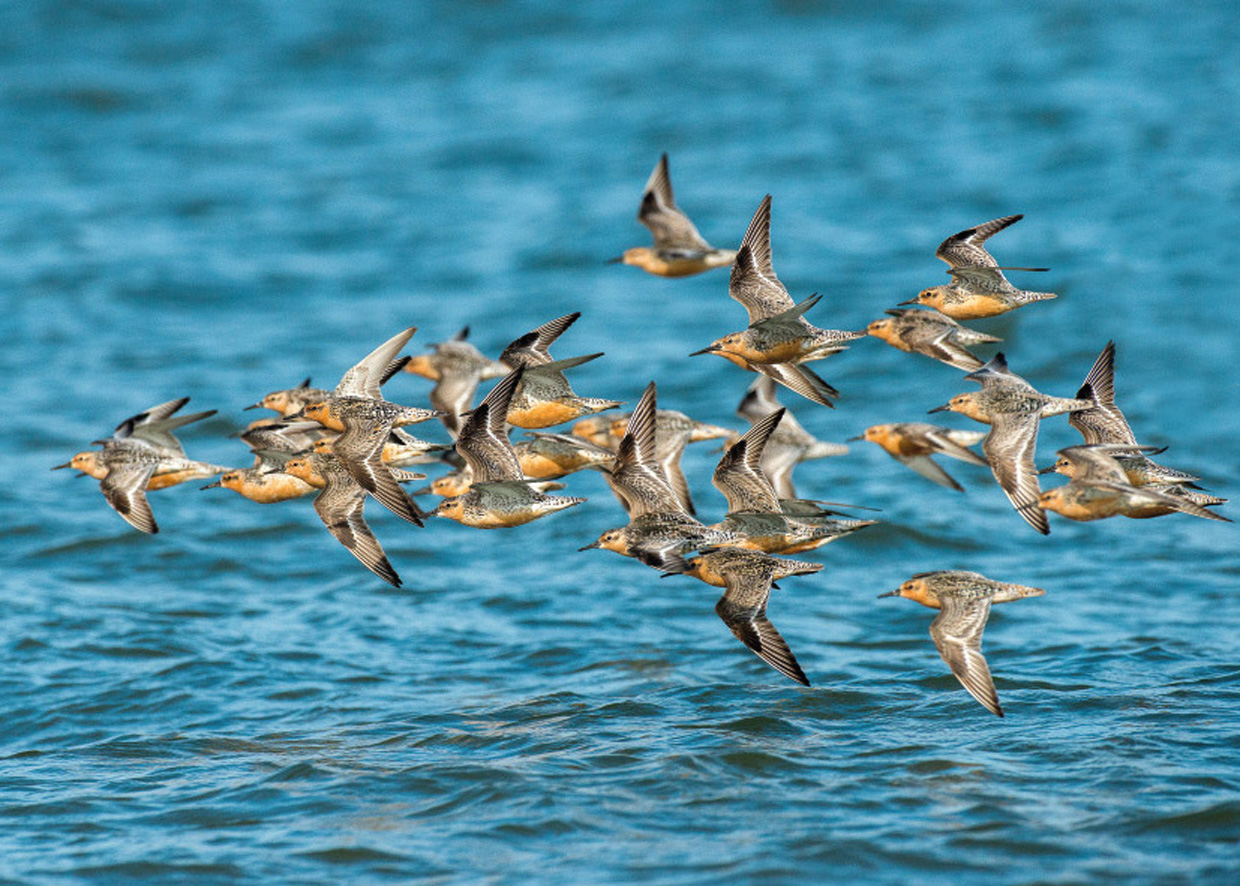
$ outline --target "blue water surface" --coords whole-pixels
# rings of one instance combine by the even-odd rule
[[[794,296],[824,295],[809,317],[821,326],[855,330],[944,276],[933,250],[947,234],[1004,214],[1027,216],[989,244],[1002,263],[1052,268],[1012,278],[1061,297],[975,326],[999,336],[1013,369],[1046,392],[1070,396],[1107,340],[1117,340],[1119,399],[1138,437],[1227,497],[1240,464],[1240,305],[1234,280],[1240,261],[1240,53],[1234,4],[907,2],[626,3],[33,1],[0,5],[0,351],[9,433],[1,445],[0,879],[7,883],[805,884],[1231,884],[1240,881],[1240,547],[1234,527],[1185,516],[1054,525],[1042,538],[1021,522],[984,468],[950,463],[966,494],[931,485],[868,444],[797,469],[800,495],[880,508],[882,523],[813,553],[825,570],[784,582],[769,611],[815,685],[800,689],[747,653],[714,615],[715,590],[582,546],[625,518],[598,474],[567,479],[587,504],[512,531],[482,533],[443,520],[418,531],[373,504],[366,514],[406,586],[382,585],[326,533],[307,500],[262,507],[195,483],[151,494],[161,533],[144,537],[107,509],[95,482],[48,471],[143,407],[182,395],[218,415],[182,433],[191,456],[241,467],[243,406],[309,375],[327,387],[379,342],[413,324],[415,352],[465,326],[487,354],[557,314],[583,312],[556,354],[607,353],[572,376],[579,393],[633,402],[654,378],[662,405],[729,427],[749,376],[719,359],[686,355],[746,322],[722,271],[671,281],[603,262],[649,237],[633,220],[643,182],[662,151],[670,154],[677,198],[712,243],[735,247],[763,194],[773,194],[775,267]],[[985,647],[1008,717],[989,715],[952,678],[925,633],[933,613],[904,600],[874,600],[916,571],[963,568],[1048,590],[992,614]],[[819,367],[844,394],[835,411],[783,396],[813,434],[840,441],[877,422],[914,420],[971,385],[957,371],[866,338]],[[723,515],[708,476],[719,453],[699,443],[684,460],[703,517]],[[1080,438],[1060,417],[1042,426],[1039,461]],[[402,374],[384,390],[394,401],[425,406],[427,382]]]

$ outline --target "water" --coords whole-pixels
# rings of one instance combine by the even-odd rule
[[[990,244],[1002,262],[1053,267],[1036,281],[1063,297],[990,322],[1015,370],[1049,393],[1071,394],[1107,338],[1119,342],[1119,398],[1138,436],[1227,496],[1240,461],[1237,385],[1240,61],[1232,6],[1044,3],[1023,12],[989,3],[765,4],[536,4],[29,2],[0,9],[0,285],[9,435],[3,444],[0,875],[12,883],[809,883],[1234,883],[1240,868],[1238,552],[1234,527],[1184,517],[1078,525],[1057,519],[1044,539],[1017,518],[984,469],[950,463],[966,495],[932,486],[868,445],[797,471],[800,494],[881,507],[883,523],[820,551],[822,574],[786,581],[770,612],[816,686],[800,690],[743,650],[713,614],[714,591],[581,546],[623,518],[599,476],[569,478],[588,504],[510,532],[481,533],[443,522],[415,531],[372,504],[368,517],[407,586],[398,592],[373,579],[326,534],[307,501],[263,507],[190,485],[151,496],[162,533],[141,537],[106,508],[94,483],[47,471],[142,407],[183,394],[220,414],[182,435],[192,456],[240,466],[241,407],[308,374],[327,386],[381,340],[414,323],[418,349],[468,324],[486,353],[559,313],[584,312],[556,353],[608,352],[573,376],[580,393],[634,401],[653,377],[663,405],[727,425],[747,377],[716,359],[685,355],[744,322],[721,272],[670,282],[601,261],[647,239],[632,219],[643,180],[666,149],[678,199],[713,243],[735,245],[764,193],[774,194],[775,267],[796,297],[823,292],[814,320],[855,329],[944,276],[932,250],[947,233],[1013,211],[1028,216]],[[932,613],[906,601],[873,599],[918,570],[963,567],[1049,591],[994,612],[985,645],[1008,718],[991,718],[947,673],[925,633]],[[845,396],[834,412],[783,398],[817,436],[838,441],[878,421],[913,420],[969,385],[955,371],[867,339],[822,367]],[[692,446],[685,462],[701,511],[714,518],[723,504],[707,481],[717,453]],[[1043,426],[1040,459],[1078,438],[1060,418]],[[425,403],[426,384],[409,375],[388,386],[397,402]]]

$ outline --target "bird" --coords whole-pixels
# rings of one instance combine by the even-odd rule
[[[284,471],[320,490],[314,501],[315,511],[329,531],[352,554],[375,575],[395,587],[400,587],[403,583],[364,518],[363,511],[367,493],[357,482],[342,461],[334,453],[312,452],[291,458],[284,466]]]
[[[1091,400],[1094,405],[1089,408],[1069,413],[1068,423],[1080,432],[1086,444],[1118,444],[1136,447],[1131,451],[1118,453],[1114,456],[1123,469],[1129,483],[1135,486],[1158,485],[1162,486],[1183,485],[1193,489],[1200,478],[1187,472],[1159,464],[1143,452],[1162,452],[1137,447],[1137,440],[1123,413],[1115,402],[1114,365],[1116,350],[1115,342],[1111,340],[1106,345],[1091,368],[1077,394],[1078,399]],[[1061,457],[1053,466],[1039,473],[1054,471],[1072,478],[1075,461]],[[1218,504],[1226,501],[1207,495],[1195,504]]]
[[[581,317],[580,311],[558,317],[539,326],[509,343],[501,353],[499,360],[509,371],[522,366],[527,367],[554,362],[548,348],[569,328]]]
[[[682,412],[666,409],[657,409],[655,417],[655,445],[656,459],[666,479],[679,499],[685,512],[692,516],[696,514],[687,479],[684,474],[681,463],[685,448],[691,443],[726,438],[732,434],[731,430],[695,420]],[[613,419],[608,434],[608,439],[622,439],[628,421],[629,415],[621,415]]]
[[[432,407],[442,412],[441,421],[454,437],[459,433],[463,414],[469,410],[478,385],[482,381],[502,377],[510,368],[498,361],[489,359],[467,340],[471,329],[467,324],[449,340],[434,344],[430,353],[413,356],[405,366],[403,371],[421,376],[435,382],[428,396]]]
[[[918,422],[906,422],[874,425],[866,428],[862,435],[848,439],[874,442],[895,459],[936,484],[962,492],[964,488],[931,458],[934,454],[941,454],[977,465],[988,466],[989,462],[968,448],[987,436],[981,432],[954,429]]]
[[[931,413],[944,410],[959,412],[978,421],[991,424],[991,429],[983,441],[982,449],[997,481],[1019,514],[1038,532],[1049,535],[1049,523],[1044,512],[1038,505],[1040,490],[1034,459],[1039,423],[1042,417],[1091,407],[1092,401],[1050,397],[1039,392],[1023,378],[1011,372],[1003,354],[999,353],[980,369],[966,375],[966,379],[978,381],[982,386],[982,391],[958,395],[942,406],[931,409]]]
[[[125,419],[117,425],[110,437],[105,440],[92,441],[98,446],[126,442],[143,444],[166,456],[185,456],[184,448],[172,432],[179,428],[215,415],[218,410],[211,410],[180,416],[174,415],[189,402],[189,396],[160,403]]]
[[[1184,511],[1183,503],[1205,508],[1226,504],[1228,500],[1203,491],[1187,488],[1181,485],[1158,487],[1157,491],[1178,500],[1170,502],[1165,501],[1149,501],[1136,503],[1124,510],[1123,517],[1135,519],[1147,519]]]
[[[1068,419],[1070,425],[1081,433],[1086,444],[1137,444],[1137,440],[1123,413],[1115,403],[1114,366],[1116,347],[1114,340],[1110,340],[1094,362],[1076,396],[1080,400],[1092,401],[1091,407],[1071,413]]]
[[[803,552],[816,548],[876,521],[832,520],[814,519],[803,521],[788,513],[761,467],[763,451],[773,433],[786,413],[781,409],[769,414],[729,447],[721,458],[712,476],[712,483],[726,497],[729,512],[714,528],[738,534],[744,538],[737,546],[770,554]]]
[[[401,429],[393,427],[379,452],[379,460],[390,467],[404,467],[415,464],[431,464],[441,461],[442,454],[453,451],[453,446],[449,445],[431,443],[412,436]],[[309,448],[318,451],[333,451],[342,434],[331,434],[315,441]]]
[[[461,468],[435,478],[430,485],[411,491],[413,495],[433,494],[447,499],[466,494],[473,484],[473,472],[467,463]],[[552,480],[532,478],[526,475],[525,484],[535,491],[544,493],[566,489],[566,484]]]
[[[999,717],[1004,716],[986,660],[981,651],[982,636],[992,605],[1022,598],[1045,595],[1045,589],[995,581],[975,572],[965,571],[935,571],[916,574],[893,591],[878,595],[880,598],[894,596],[907,598],[940,611],[930,626],[930,634],[941,656],[959,681],[980,704]]]
[[[249,428],[238,436],[251,448],[254,455],[253,466],[246,468],[229,470],[212,483],[205,485],[200,489],[222,488],[229,489],[252,501],[264,504],[288,500],[310,494],[316,488],[283,470],[290,459],[305,452],[327,435],[334,437],[335,433],[312,421],[293,421],[286,419],[278,419],[269,424]]]
[[[784,312],[753,322],[744,330],[727,334],[690,356],[709,353],[729,354],[740,358],[751,366],[767,364],[798,364],[822,359],[847,349],[845,343],[865,336],[864,332],[822,329],[805,321],[803,315],[821,300],[821,296],[813,295]]]
[[[654,275],[666,277],[688,276],[731,264],[735,256],[735,251],[712,247],[699,233],[688,217],[675,203],[668,168],[668,156],[665,152],[658,161],[645,186],[637,220],[652,232],[653,246],[631,248],[609,262],[636,266]]]
[[[795,304],[773,269],[770,236],[771,197],[768,193],[755,212],[733,262],[729,280],[729,296],[745,306],[752,324],[796,308]],[[721,349],[710,351],[748,371],[758,372],[814,402],[831,407],[839,392],[806,366],[799,363],[752,363],[736,353]]]
[[[710,585],[726,588],[715,607],[715,611],[736,637],[771,667],[798,683],[809,687],[810,682],[782,636],[765,615],[771,590],[776,582],[790,576],[813,574],[821,570],[822,564],[782,559],[759,552],[727,547],[705,549],[700,553],[673,566],[664,572],[664,577],[677,574],[690,575]]]
[[[950,317],[937,311],[900,308],[884,311],[891,316],[873,321],[866,327],[866,334],[879,339],[902,351],[920,354],[958,369],[971,371],[981,368],[983,361],[967,350],[967,346],[1001,341],[1001,339],[962,326]]]
[[[109,505],[133,527],[148,534],[156,534],[159,530],[145,492],[215,475],[227,471],[226,467],[189,459],[172,431],[215,414],[216,409],[179,417],[174,414],[190,400],[184,397],[153,406],[122,421],[108,439],[92,441],[103,449],[79,452],[68,462],[53,467],[53,470],[71,468],[100,481],[100,489]]]
[[[594,542],[582,547],[578,551],[600,548],[635,558],[649,566],[662,570],[683,563],[682,554],[709,545],[724,545],[744,540],[740,536],[708,527],[687,513],[659,466],[656,453],[655,434],[657,391],[655,383],[650,382],[631,415],[611,472],[605,475],[614,493],[626,506],[630,520],[625,526],[606,531]]]
[[[791,296],[774,271],[770,233],[772,197],[766,194],[755,212],[740,245],[730,273],[729,296],[746,308],[750,324],[777,315],[794,308],[795,304]]]
[[[509,407],[507,422],[524,429],[536,430],[556,425],[620,406],[618,401],[581,397],[575,394],[563,371],[581,365],[603,356],[602,352],[555,361],[551,358],[548,348],[580,315],[579,311],[548,322],[510,343],[500,356],[500,362],[510,369],[525,368],[525,373]]]
[[[934,255],[948,264],[952,283],[923,289],[914,299],[899,303],[903,305],[917,304],[933,308],[955,320],[977,319],[999,315],[1033,302],[1057,298],[1055,293],[1018,290],[1004,277],[1002,270],[1043,271],[1047,268],[1000,267],[983,245],[989,237],[1022,219],[1023,215],[1019,214],[996,219],[956,233],[942,242]]]
[[[626,421],[626,429],[618,447],[612,470],[606,475],[609,485],[632,519],[651,514],[688,514],[676,492],[668,480],[658,459],[657,446],[657,389],[652,381],[646,388],[636,407]]]
[[[311,448],[315,442],[326,437],[335,437],[338,433],[312,420],[295,420],[282,417],[261,420],[253,423],[245,430],[236,435],[255,453],[265,449],[293,454]]]
[[[803,428],[790,410],[785,409],[783,417],[768,439],[762,455],[761,468],[770,480],[780,499],[797,499],[792,476],[795,467],[805,461],[847,454],[848,445],[819,440]],[[737,414],[752,425],[762,420],[773,411],[783,408],[776,395],[776,383],[770,378],[762,374],[752,382],[737,407]]]
[[[440,414],[437,410],[403,406],[384,399],[380,386],[407,362],[395,358],[416,331],[416,327],[410,327],[393,336],[348,370],[330,396],[307,402],[293,418],[307,417],[342,433],[332,444],[332,452],[360,486],[398,516],[418,526],[423,525],[423,514],[416,504],[401,488],[381,456],[393,428],[427,420]]]
[[[610,465],[614,462],[615,452],[576,436],[533,431],[525,433],[529,439],[514,444],[523,475],[528,478],[542,480],[557,479],[580,470]]]
[[[304,496],[315,491],[315,487],[284,470],[288,461],[295,457],[292,453],[269,450],[261,450],[256,453],[257,463],[249,468],[229,470],[221,475],[216,481],[201,487],[201,489],[220,488],[229,489],[256,503],[274,503]]]
[[[754,423],[748,431],[726,449],[712,475],[712,483],[726,498],[729,513],[749,511],[767,513],[780,513],[779,497],[760,466],[765,446],[787,412],[781,407]]]
[[[1112,445],[1118,447],[1112,455],[1113,459],[1123,471],[1126,481],[1134,486],[1180,487],[1187,489],[1201,489],[1195,482],[1201,478],[1187,472],[1157,464],[1142,451],[1161,452],[1163,448],[1145,447],[1127,444],[1085,444],[1090,445]],[[1058,473],[1071,479],[1076,475],[1078,461],[1060,454],[1054,464],[1040,470],[1038,474]]]
[[[603,414],[596,414],[584,417],[575,422],[570,429],[571,434],[603,448],[610,449],[614,454],[624,434],[624,424],[628,421],[629,413],[609,413]]]
[[[464,423],[455,447],[472,472],[471,484],[465,492],[446,498],[431,512],[431,516],[448,518],[475,528],[486,529],[506,528],[527,523],[546,515],[584,502],[585,498],[552,496],[539,492],[526,480],[514,449],[507,436],[505,421],[509,406],[526,370],[524,366],[518,366],[496,384]]]
[[[786,499],[780,498],[781,514],[798,522],[826,530],[832,533],[832,538],[841,537],[870,525],[875,525],[880,521],[853,519],[846,514],[823,506],[858,508],[866,510],[876,510],[862,506],[802,499]],[[794,545],[781,550],[781,553],[790,554],[797,553],[810,548]],[[826,541],[808,546],[815,548]]]
[[[416,444],[410,445],[390,438],[383,445],[379,452],[379,461],[390,469],[407,463],[425,463],[439,461],[428,456],[419,455],[411,459],[408,453],[421,451],[421,447]],[[316,441],[310,449],[315,452],[324,452],[336,454],[341,438],[345,435],[341,434],[331,437],[325,437]],[[425,474],[404,470],[402,474],[402,480],[425,479]],[[401,429],[393,428],[393,433],[397,433]]]
[[[310,386],[311,378],[307,377],[300,384],[293,388],[278,390],[267,394],[259,401],[243,408],[247,410],[262,408],[270,409],[282,416],[290,416],[300,411],[306,403],[327,398],[332,393],[327,390]]]
[[[1227,518],[1212,512],[1184,496],[1172,494],[1152,486],[1137,487],[1130,484],[1123,469],[1112,454],[1129,453],[1134,449],[1147,452],[1151,447],[1131,447],[1125,444],[1094,444],[1068,447],[1058,451],[1058,455],[1072,463],[1073,474],[1069,484],[1040,493],[1037,503],[1039,508],[1050,510],[1075,521],[1090,521],[1119,515],[1149,517],[1177,511],[1215,521],[1232,522]]]
[[[528,367],[520,389],[514,397],[507,419],[512,425],[530,430],[538,430],[576,420],[582,417],[616,408],[621,402],[608,399],[583,397],[577,395],[564,374],[565,370],[584,364],[600,357],[601,352]]]
[[[472,472],[467,465],[434,479],[428,487],[415,490],[411,493],[415,495],[426,494],[432,494],[445,498],[450,498],[467,493],[472,483]]]

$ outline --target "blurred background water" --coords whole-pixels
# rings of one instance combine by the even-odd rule
[[[443,521],[416,531],[372,504],[367,516],[407,586],[398,592],[373,579],[325,532],[307,500],[263,507],[191,484],[151,496],[162,533],[145,538],[109,512],[94,482],[47,471],[138,409],[180,395],[220,414],[182,434],[191,456],[244,466],[241,407],[309,375],[324,386],[397,329],[416,324],[415,352],[468,324],[486,353],[559,313],[583,311],[556,354],[607,353],[573,375],[579,393],[634,401],[653,377],[663,406],[729,426],[748,376],[717,359],[685,355],[744,323],[722,271],[673,281],[602,262],[648,237],[633,219],[643,181],[667,150],[678,200],[713,244],[735,246],[763,194],[773,193],[775,266],[794,296],[824,295],[811,320],[854,330],[944,276],[933,250],[948,233],[1016,211],[1027,218],[990,243],[1002,263],[1052,267],[1028,283],[1062,297],[977,326],[1000,336],[1013,369],[1047,392],[1071,395],[1106,340],[1117,340],[1119,399],[1139,437],[1232,498],[1237,467],[1240,52],[1233,4],[901,2],[664,3],[30,2],[0,5],[0,359],[10,431],[2,446],[0,876],[12,883],[809,883],[1235,883],[1240,867],[1239,551],[1234,528],[1187,517],[1054,525],[1045,539],[1023,525],[984,469],[952,464],[966,495],[928,484],[868,444],[797,470],[800,494],[879,507],[883,523],[819,551],[823,573],[786,582],[770,610],[815,685],[801,690],[748,654],[713,615],[714,591],[601,552],[574,553],[624,516],[596,474],[568,479],[588,504],[513,531],[480,533]],[[873,599],[916,571],[960,567],[1048,589],[1047,596],[995,611],[985,645],[1008,718],[992,718],[954,682],[925,634],[932,613],[905,601]],[[834,411],[783,396],[809,431],[839,441],[875,422],[913,420],[970,385],[955,370],[865,339],[820,367],[845,396]],[[685,460],[700,511],[713,519],[724,507],[707,480],[717,454],[701,444]],[[1043,424],[1040,460],[1080,438],[1060,418]],[[403,375],[385,389],[395,401],[425,405],[426,382]]]

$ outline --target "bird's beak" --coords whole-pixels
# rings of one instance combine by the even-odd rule
[[[885,597],[902,596],[901,595],[898,589],[896,590],[877,595],[876,599],[880,599]]]
[[[51,470],[54,470],[70,468],[72,467],[72,462],[65,462],[67,463],[57,465],[52,467]]]
[[[623,255],[605,260],[605,264],[617,264],[623,262]]]
[[[598,548],[601,544],[597,541],[594,542],[577,549],[581,552],[592,549]]]
[[[1055,471],[1055,465],[1050,466],[1039,470],[1037,472],[1038,475],[1043,475],[1051,473]]]
[[[263,407],[263,403],[260,401],[245,407],[243,411],[251,410]]]
[[[899,306],[910,305],[914,305],[919,304],[918,298],[915,298],[905,301],[898,303]]]
[[[200,490],[205,490],[207,489],[221,487],[222,483],[218,480],[214,482],[200,487]]]
[[[293,421],[306,418],[304,408],[292,414],[286,415],[281,418],[282,421]]]
[[[721,350],[720,346],[716,344],[712,344],[702,349],[694,352],[693,352],[688,356],[695,356],[715,352]]]
[[[943,411],[950,411],[950,403],[948,403],[928,410],[927,414],[931,414]]]
[[[864,434],[859,435],[847,438],[845,442],[862,441],[866,439]]]

